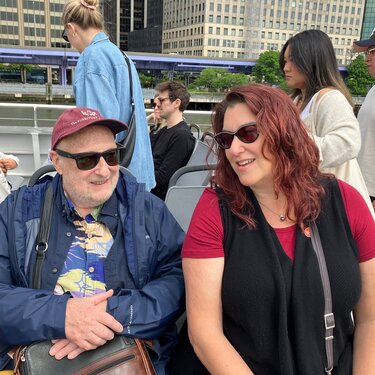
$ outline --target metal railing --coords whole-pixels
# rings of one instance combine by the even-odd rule
[[[17,156],[20,160],[19,166],[8,174],[12,175],[21,176],[27,179],[31,176],[33,172],[43,165],[47,159],[50,147],[50,143],[52,128],[58,117],[63,111],[74,106],[68,105],[33,104],[11,103],[0,103],[0,151]],[[206,130],[210,125],[210,111],[185,111],[184,115],[188,123],[194,123],[199,124],[202,130]],[[151,109],[146,109],[147,113],[151,112]]]

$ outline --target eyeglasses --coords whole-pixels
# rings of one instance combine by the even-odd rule
[[[364,51],[365,57],[372,56],[373,56],[375,52],[375,48],[372,48],[366,51]]]
[[[119,164],[119,150],[122,148],[113,148],[115,149],[110,149],[101,153],[92,152],[72,154],[62,150],[56,149],[57,154],[63,157],[74,159],[76,162],[77,168],[81,170],[89,170],[94,168],[98,164],[101,157],[103,157],[106,162],[109,166],[115,166]]]
[[[152,106],[154,109],[157,105],[157,103],[153,102],[152,105]]]
[[[157,97],[154,99],[160,102],[161,105],[165,100],[170,99],[171,101],[171,97],[159,97],[161,96]]]
[[[66,30],[66,26],[65,26],[63,31],[61,35],[62,39],[64,39],[67,43],[71,43],[70,42],[68,38]]]
[[[215,140],[220,147],[224,149],[229,149],[231,146],[235,135],[243,142],[248,144],[256,141],[259,135],[256,126],[256,122],[251,122],[241,126],[236,132],[223,131],[213,136]]]

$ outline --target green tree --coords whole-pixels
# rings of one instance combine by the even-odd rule
[[[140,73],[138,74],[142,89],[143,88],[149,88],[153,86],[153,77],[149,75],[147,75],[143,73]]]
[[[369,86],[375,85],[375,78],[370,76],[366,64],[362,55],[359,55],[347,66],[348,76],[346,79],[346,83],[350,91],[353,96],[364,96],[367,94]]]
[[[226,73],[228,73],[227,69],[221,68],[207,68],[202,70],[199,77],[194,81],[194,85],[197,87],[204,87],[209,89],[214,88],[213,86],[215,79],[216,79],[222,76]]]
[[[278,60],[279,58],[279,51],[266,51],[260,54],[255,66],[253,67],[251,76],[255,82],[260,83],[266,83],[283,87],[285,87],[285,81],[282,73],[280,69]]]
[[[232,87],[242,85],[249,83],[249,77],[242,73],[225,73],[220,76],[216,78],[212,81],[212,88],[223,91],[227,91]]]

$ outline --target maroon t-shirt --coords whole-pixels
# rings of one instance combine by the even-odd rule
[[[213,189],[207,188],[203,193],[195,209],[187,235],[183,245],[182,258],[207,258],[224,257],[223,240],[224,236],[222,222],[216,193]],[[366,203],[358,191],[350,185],[340,180],[339,184],[350,227],[359,252],[359,262],[365,262],[375,257],[375,222]],[[286,254],[292,259],[294,258],[297,224],[286,228],[273,228]]]

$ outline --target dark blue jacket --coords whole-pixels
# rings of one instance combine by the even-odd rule
[[[154,339],[154,350],[151,354],[158,373],[164,375],[164,367],[168,353],[176,336],[174,322],[183,309],[184,287],[180,254],[184,234],[162,201],[144,190],[144,184],[138,184],[131,177],[121,174],[114,194],[103,206],[101,213],[113,234],[121,245],[121,249],[111,250],[105,264],[107,286],[115,288],[115,295],[109,299],[108,312],[123,324],[126,336]],[[35,262],[35,242],[39,227],[41,206],[46,189],[50,182],[46,181],[32,187],[23,187],[8,197],[0,206],[0,369],[4,368],[9,360],[6,353],[10,346],[29,343],[39,340],[65,338],[65,315],[66,305],[69,295],[54,295],[53,291],[71,243],[74,225],[69,218],[70,212],[67,208],[60,176],[55,176],[52,181],[54,194],[52,222],[48,252],[43,265],[41,290],[30,289],[33,266]],[[117,251],[121,262],[116,259],[110,259],[112,251]]]

